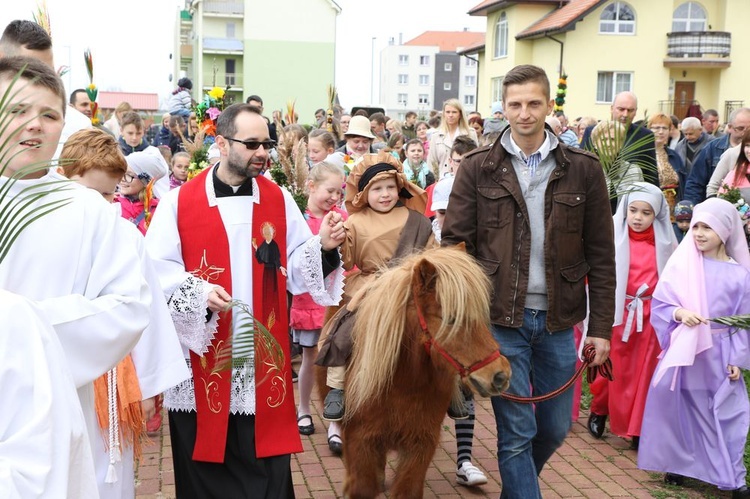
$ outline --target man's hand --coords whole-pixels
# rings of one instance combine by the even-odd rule
[[[610,350],[610,341],[602,338],[592,337],[587,337],[584,344],[592,344],[595,348],[596,354],[593,362],[589,363],[591,367],[601,365],[608,359]]]
[[[329,251],[339,246],[345,240],[345,232],[342,214],[332,211],[323,218],[319,234],[321,239],[321,243],[323,250]]]
[[[230,304],[232,300],[231,296],[220,286],[215,286],[211,292],[208,297],[208,302],[207,307],[213,312],[221,312],[225,310]]]

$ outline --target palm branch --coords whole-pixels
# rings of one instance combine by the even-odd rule
[[[725,316],[708,319],[713,322],[727,326],[727,327],[739,330],[744,329],[750,329],[750,314],[745,314],[741,315]]]
[[[70,180],[59,180],[40,183],[33,183],[16,193],[12,193],[12,187],[18,180],[47,169],[51,166],[50,160],[27,165],[9,175],[5,175],[9,164],[21,151],[11,154],[10,147],[17,144],[11,137],[38,116],[33,116],[12,129],[14,119],[21,105],[12,103],[23,88],[32,82],[21,83],[20,73],[13,78],[0,99],[0,134],[7,137],[0,145],[0,176],[5,177],[5,181],[0,184],[0,262],[2,262],[21,233],[33,222],[66,205],[71,201],[67,198],[53,195],[51,200],[44,200],[47,196],[65,191],[70,188]]]
[[[648,162],[641,149],[654,141],[653,135],[649,134],[635,140],[627,140],[626,133],[621,134],[615,133],[613,140],[602,140],[602,136],[597,140],[592,139],[587,149],[597,155],[602,166],[610,193],[610,198],[615,198],[638,188],[631,184],[639,179],[629,171],[634,163],[640,168],[644,179],[649,173],[654,176],[658,176],[658,170]],[[645,128],[646,118],[642,123],[638,125],[638,129]],[[606,131],[603,135],[607,135]]]
[[[274,318],[272,316],[267,327],[254,317],[248,305],[240,300],[233,300],[228,307],[233,310],[233,320],[235,333],[217,353],[215,371],[222,371],[230,369],[238,362],[243,362],[247,359],[254,358],[256,366],[266,365],[272,368],[266,370],[267,373],[273,370],[282,371],[285,359],[284,350],[269,330],[273,327]],[[264,377],[257,382],[262,383],[267,378]]]

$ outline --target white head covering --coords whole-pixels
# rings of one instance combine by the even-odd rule
[[[218,145],[214,142],[208,149],[207,153],[207,157],[210,163],[211,162],[220,158],[220,151]]]
[[[125,157],[129,167],[144,184],[148,184],[152,179],[157,180],[167,175],[169,169],[166,161],[157,147],[150,146],[142,151],[132,153]]]
[[[434,187],[431,208],[430,206],[431,211],[436,211],[442,209],[447,209],[447,208],[455,177],[453,176],[447,176],[438,182]]]
[[[613,218],[614,226],[616,265],[616,304],[614,326],[622,324],[623,319],[630,263],[630,244],[627,220],[628,206],[635,201],[642,201],[647,203],[654,209],[655,217],[653,222],[657,268],[660,276],[668,260],[678,244],[670,221],[670,212],[664,196],[661,190],[653,184],[642,182],[635,182],[629,191],[621,197],[617,211]],[[654,290],[648,290],[645,295],[651,295]]]

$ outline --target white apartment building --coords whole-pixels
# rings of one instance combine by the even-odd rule
[[[442,103],[449,98],[458,98],[462,104],[466,113],[476,110],[477,82],[477,63],[472,57],[460,56],[455,51],[475,44],[484,40],[485,33],[462,31],[450,32],[436,31],[428,31],[404,44],[398,44],[392,39],[388,46],[380,52],[380,88],[379,103],[389,117],[403,120],[406,113],[411,110],[416,112],[420,118],[428,116],[431,109],[442,109]]]

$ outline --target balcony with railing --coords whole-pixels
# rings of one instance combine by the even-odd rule
[[[211,72],[206,72],[203,79],[205,88],[209,89],[215,86],[225,88],[229,86],[231,91],[241,90],[243,87],[243,77],[242,73],[218,73],[215,75]]]
[[[244,51],[244,44],[242,40],[233,38],[221,38],[207,37],[203,39],[203,53],[224,54],[242,54]]]
[[[244,15],[244,2],[210,0],[203,3],[203,13],[206,15],[229,16],[240,16]]]
[[[677,67],[694,68],[707,67],[723,68],[731,66],[731,33],[716,31],[690,31],[688,32],[677,32],[667,33],[667,56],[662,63],[666,67]]]

